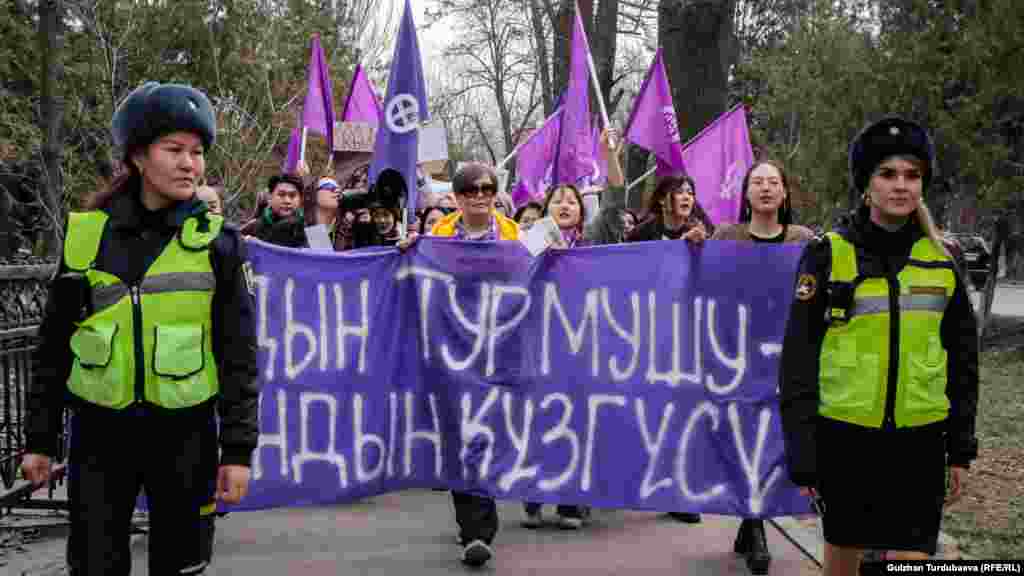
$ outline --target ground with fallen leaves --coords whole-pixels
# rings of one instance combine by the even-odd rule
[[[1024,325],[1020,320],[997,319],[993,327],[994,334],[981,356],[979,405],[976,431],[979,441],[979,457],[971,466],[963,500],[946,511],[942,529],[958,540],[959,550],[967,557],[983,559],[1024,559],[1024,335],[1021,331]]]

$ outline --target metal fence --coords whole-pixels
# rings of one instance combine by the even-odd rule
[[[0,261],[0,504],[9,505],[11,500],[28,496],[32,488],[18,481],[18,468],[25,445],[24,425],[25,421],[27,393],[33,375],[31,357],[38,344],[38,332],[47,296],[47,285],[54,272],[54,265],[40,260],[27,259],[14,261]]]

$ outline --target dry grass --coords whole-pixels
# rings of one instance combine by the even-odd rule
[[[983,352],[981,362],[981,385],[976,432],[979,440],[979,456],[971,467],[963,500],[946,512],[942,529],[958,540],[961,553],[969,557],[985,559],[1024,559],[1024,346],[1017,345]]]

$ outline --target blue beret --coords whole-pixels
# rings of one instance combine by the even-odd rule
[[[120,104],[114,114],[111,127],[114,144],[125,152],[148,145],[163,136],[175,132],[191,132],[197,134],[202,140],[204,147],[208,147],[214,142],[216,133],[216,122],[211,103],[204,93],[190,86],[178,84],[160,84],[156,82],[147,82],[133,90]]]
[[[900,155],[914,156],[924,163],[924,182],[927,187],[935,162],[935,151],[933,141],[925,129],[918,124],[898,117],[886,117],[865,127],[851,142],[849,150],[849,167],[851,182],[859,193],[866,190],[872,173],[881,162],[890,157]]]

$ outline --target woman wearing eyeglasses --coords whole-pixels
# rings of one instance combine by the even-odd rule
[[[431,233],[436,236],[446,236],[469,240],[487,241],[504,240],[516,240],[519,236],[519,228],[516,222],[505,216],[496,209],[497,187],[497,178],[492,168],[482,163],[472,163],[464,166],[453,180],[453,189],[457,208],[456,212],[447,216],[435,225]]]

